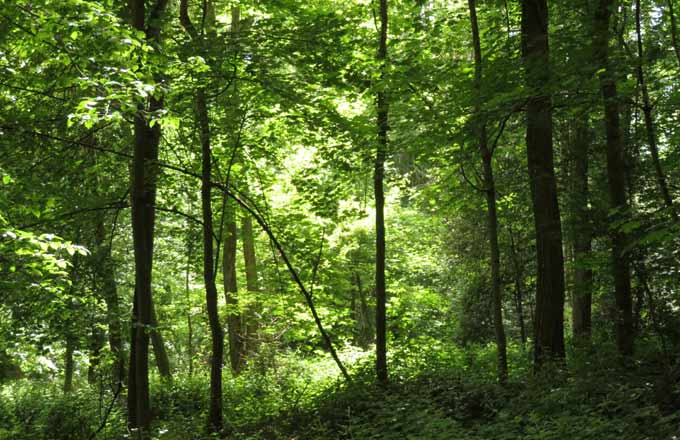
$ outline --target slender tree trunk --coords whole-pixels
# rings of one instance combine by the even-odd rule
[[[237,228],[233,216],[233,205],[227,208],[227,212],[225,213],[228,217],[225,223],[223,242],[223,276],[224,288],[228,310],[228,316],[227,321],[229,344],[229,356],[231,368],[234,374],[239,374],[243,365],[243,341],[241,315],[239,307],[236,271],[237,237]]]
[[[386,355],[387,351],[386,330],[386,290],[385,267],[385,231],[384,208],[385,201],[383,184],[384,176],[384,165],[387,153],[388,139],[388,103],[385,88],[385,84],[381,81],[378,87],[377,98],[377,115],[378,141],[375,161],[374,180],[375,205],[376,213],[376,331],[376,372],[378,381],[385,385],[388,380],[388,373]],[[388,7],[387,0],[380,0],[380,20],[379,47],[377,57],[381,72],[381,79],[384,80],[384,74],[387,52]]]
[[[492,285],[492,312],[497,350],[497,375],[500,383],[505,383],[508,375],[506,341],[505,331],[503,326],[500,263],[500,254],[498,240],[498,221],[495,182],[493,172],[493,151],[489,148],[485,123],[481,118],[482,57],[478,23],[476,11],[476,0],[468,0],[470,18],[471,22],[475,67],[474,90],[475,88],[474,123],[478,138],[478,147],[482,160],[484,183],[487,207],[487,217],[490,252],[490,262]]]
[[[88,383],[92,385],[96,383],[99,368],[101,361],[101,351],[105,344],[105,336],[102,330],[99,329],[94,325],[91,332],[90,350],[88,368]]]
[[[133,300],[133,306],[130,324],[130,344],[128,380],[127,406],[128,414],[128,426],[132,429],[137,429],[138,424],[137,403],[137,381],[135,371],[135,367],[137,363],[136,358],[137,348],[136,350],[137,338],[138,308],[138,296],[135,289]]]
[[[202,168],[201,191],[203,250],[203,273],[206,292],[206,301],[212,344],[212,350],[210,380],[210,399],[208,421],[208,428],[211,433],[220,433],[223,427],[222,400],[222,371],[224,344],[224,338],[219,316],[214,264],[214,250],[213,241],[214,235],[211,190],[212,163],[210,129],[210,123],[206,98],[204,89],[200,88],[195,91],[194,97],[196,121],[199,127],[199,133],[201,146]],[[189,17],[187,0],[180,0],[180,22],[195,42],[198,43],[198,33],[192,24]]]
[[[188,330],[187,343],[187,350],[189,377],[193,377],[193,358],[194,354],[193,339],[193,323],[191,303],[190,278],[190,270],[193,259],[193,247],[192,238],[189,234],[187,241],[187,257],[185,279],[185,292],[187,308],[187,326]]]
[[[123,382],[125,378],[125,361],[124,357],[119,302],[113,262],[111,256],[111,248],[106,242],[106,233],[104,223],[102,219],[97,225],[95,232],[95,238],[97,249],[97,273],[102,296],[106,305],[106,315],[108,327],[108,340],[110,349],[114,359],[114,363],[112,376],[117,384]]]
[[[154,355],[159,373],[162,379],[172,379],[172,376],[169,358],[167,353],[162,334],[158,326],[158,322],[153,301],[151,303],[151,329],[150,334],[152,346],[154,351]]]
[[[680,63],[680,47],[678,44],[677,29],[677,25],[676,18],[674,13],[674,9],[673,0],[667,0],[668,4],[668,13],[670,17],[671,39],[674,51],[679,65]]]
[[[359,273],[355,272],[353,279],[356,288],[353,294],[353,314],[356,325],[356,341],[359,346],[365,349],[373,342],[373,327],[370,318],[370,311],[367,302],[366,293],[363,288],[363,284]]]
[[[538,370],[547,359],[562,361],[565,355],[563,322],[565,291],[564,280],[564,265],[560,218],[554,169],[552,135],[552,111],[549,87],[550,76],[548,46],[548,8],[546,0],[522,0],[522,53],[527,85],[532,94],[528,100],[526,113],[527,123],[526,139],[529,174],[536,234],[537,266],[537,286],[534,322],[534,363]]]
[[[672,197],[669,190],[665,174],[662,168],[659,156],[656,131],[652,113],[653,108],[650,100],[649,93],[644,73],[644,56],[641,25],[641,0],[636,0],[636,28],[638,59],[636,70],[638,83],[642,93],[643,103],[642,108],[643,112],[648,144],[650,149],[658,188],[663,202],[670,212],[671,217],[677,221],[677,214],[674,209]]]
[[[573,247],[574,261],[574,270],[572,300],[572,324],[574,337],[589,343],[591,332],[592,282],[593,273],[588,261],[592,248],[592,231],[588,207],[589,197],[588,174],[588,153],[590,140],[587,123],[577,122],[574,127],[574,134],[570,140],[571,146],[571,161],[570,192],[569,197],[570,243]]]
[[[245,312],[245,350],[250,356],[256,352],[259,339],[258,335],[260,306],[257,296],[259,289],[259,285],[257,275],[257,262],[256,258],[252,219],[247,213],[244,213],[241,224],[241,229],[243,245],[243,253],[245,266],[246,280],[246,286],[249,293],[255,297],[251,302]]]
[[[196,93],[196,101],[197,117],[200,128],[200,132],[202,151],[202,188],[201,193],[203,226],[204,280],[206,291],[206,301],[212,340],[212,352],[210,382],[210,391],[209,428],[211,432],[220,432],[223,426],[222,403],[222,370],[224,338],[218,312],[217,295],[214,268],[213,228],[211,198],[211,151],[208,112],[204,89],[199,89]]]
[[[609,61],[609,28],[611,12],[613,8],[613,0],[599,0],[595,14],[593,34],[593,51],[596,64],[599,69],[599,78],[604,107],[607,145],[607,170],[610,205],[616,219],[626,218],[628,205],[626,198],[624,149],[620,121],[618,97],[615,76]],[[629,261],[625,251],[628,240],[626,233],[619,228],[612,232],[612,262],[617,310],[616,325],[617,343],[620,353],[625,356],[631,355],[633,351],[633,326],[631,284]]]
[[[516,311],[518,318],[518,324],[520,332],[520,340],[523,347],[526,345],[527,337],[526,327],[524,318],[523,295],[523,265],[518,254],[515,244],[514,234],[511,228],[509,232],[510,242],[510,249],[513,262],[513,266],[515,290]]]
[[[65,363],[65,369],[63,389],[64,393],[70,393],[73,389],[74,360],[75,342],[75,338],[71,335],[66,336]]]

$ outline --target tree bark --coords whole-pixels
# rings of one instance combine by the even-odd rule
[[[658,148],[656,130],[652,113],[653,109],[650,98],[644,72],[644,56],[641,25],[641,0],[636,0],[636,10],[635,14],[638,58],[636,69],[638,84],[642,93],[643,103],[642,107],[648,144],[652,158],[657,184],[661,197],[673,220],[677,220],[678,218],[668,186],[665,174],[661,165]]]
[[[610,19],[613,7],[613,0],[599,0],[595,14],[593,34],[593,52],[596,64],[599,69],[599,78],[605,116],[607,155],[607,171],[610,206],[615,220],[622,219],[627,215],[628,205],[626,197],[624,149],[620,120],[618,96],[614,72],[609,62]],[[617,345],[620,353],[626,357],[633,353],[633,325],[631,284],[629,259],[625,252],[629,237],[619,228],[611,233],[612,249],[612,263],[617,311],[616,322]]]
[[[384,176],[384,165],[386,157],[388,142],[388,103],[385,88],[385,84],[381,81],[378,85],[377,100],[377,118],[378,138],[375,161],[374,174],[374,187],[376,218],[376,272],[375,276],[376,282],[376,373],[378,381],[383,384],[388,383],[388,373],[386,355],[387,350],[386,331],[386,294],[385,261],[386,254],[384,209],[385,201],[383,184]],[[377,60],[380,65],[380,72],[381,80],[384,80],[384,75],[387,51],[388,7],[387,0],[380,0],[380,19],[379,46],[377,56]]]
[[[497,375],[500,383],[506,383],[508,374],[506,340],[502,314],[502,302],[500,264],[500,254],[498,240],[498,221],[495,182],[493,172],[493,151],[489,148],[485,121],[481,119],[482,56],[475,0],[468,0],[472,34],[475,68],[474,88],[475,92],[475,102],[473,112],[473,121],[478,140],[478,148],[482,160],[484,187],[487,206],[487,225],[489,237],[491,278],[492,282],[492,313],[497,350]]]
[[[565,291],[561,227],[554,167],[552,137],[552,111],[549,84],[548,6],[546,0],[522,0],[522,53],[527,87],[532,95],[528,98],[526,114],[527,122],[526,143],[527,147],[528,165],[536,234],[537,266],[537,286],[534,322],[534,365],[537,370],[550,358],[561,363],[565,356],[563,320]]]
[[[569,232],[574,259],[574,269],[572,299],[572,327],[574,337],[588,344],[591,334],[592,283],[593,273],[587,260],[590,256],[592,248],[592,230],[588,208],[589,198],[588,172],[589,128],[587,122],[576,122],[573,128],[574,132],[570,139],[571,158],[569,205],[569,219],[570,223]]]
[[[148,366],[148,357],[149,329],[152,322],[152,275],[155,211],[158,152],[161,132],[159,123],[152,127],[147,115],[155,113],[162,108],[162,101],[153,96],[148,99],[148,105],[138,105],[138,111],[134,118],[134,146],[133,150],[131,203],[133,240],[135,267],[135,298],[137,309],[135,335],[135,357],[131,357],[136,363],[131,365],[130,374],[135,374],[134,389],[130,388],[128,393],[135,393],[135,424],[130,427],[137,432],[140,438],[148,438],[150,434],[151,415],[149,393]],[[152,44],[158,44],[160,37],[160,22],[168,0],[157,0],[147,15],[145,0],[129,0],[132,23],[137,30],[144,32],[147,41]]]

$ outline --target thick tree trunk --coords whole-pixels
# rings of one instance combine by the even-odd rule
[[[570,140],[571,152],[571,160],[569,205],[569,235],[574,257],[574,269],[572,299],[572,324],[574,337],[589,342],[591,333],[592,279],[593,275],[588,261],[592,248],[592,230],[588,206],[589,200],[588,171],[589,129],[587,123],[577,122],[573,128],[574,132]]]
[[[636,0],[636,33],[637,39],[638,61],[636,69],[638,84],[642,92],[643,104],[642,108],[643,112],[648,144],[652,158],[658,188],[662,199],[671,216],[675,221],[678,218],[668,186],[665,174],[660,162],[656,131],[652,113],[653,108],[651,102],[644,72],[644,56],[641,23],[641,0]]]
[[[386,310],[385,247],[385,230],[384,209],[385,201],[383,184],[384,176],[384,165],[387,153],[388,139],[388,104],[385,89],[385,85],[382,81],[378,86],[377,99],[377,120],[378,134],[374,173],[374,186],[376,217],[376,271],[375,275],[376,283],[376,373],[378,381],[385,385],[388,380],[388,373],[386,355],[387,350],[386,331]],[[377,58],[381,71],[381,80],[384,79],[384,74],[387,52],[388,7],[387,0],[380,0],[380,21],[379,44]]]
[[[136,321],[134,331],[135,337],[134,356],[131,355],[130,374],[136,376],[130,383],[128,393],[134,395],[134,399],[127,400],[134,408],[128,407],[130,427],[141,438],[148,438],[150,434],[151,415],[149,393],[148,366],[148,347],[149,337],[148,330],[151,324],[153,244],[154,231],[158,151],[161,133],[159,123],[152,127],[146,115],[155,113],[162,108],[162,101],[154,97],[150,97],[147,106],[138,105],[138,111],[134,118],[134,142],[132,166],[132,179],[131,200],[133,242],[135,266],[135,299],[136,313],[132,313]],[[164,0],[157,0],[149,10],[147,21],[146,0],[128,0],[132,25],[139,31],[144,32],[147,41],[152,44],[159,43],[161,19],[168,1]]]
[[[246,286],[250,295],[255,297],[251,302],[245,312],[245,350],[248,355],[253,355],[257,350],[259,336],[258,338],[260,306],[257,296],[259,289],[259,285],[257,275],[257,265],[252,218],[245,212],[241,222],[241,231],[243,246],[243,253],[245,266],[246,280]]]
[[[593,34],[593,51],[596,64],[599,69],[599,78],[604,108],[605,117],[607,152],[607,171],[610,205],[616,219],[622,219],[627,215],[628,205],[626,198],[626,183],[623,139],[620,124],[619,104],[614,72],[609,63],[609,23],[614,0],[599,0],[595,14]],[[631,355],[633,351],[633,323],[631,285],[629,261],[625,251],[628,240],[627,235],[619,228],[611,233],[612,247],[612,261],[617,311],[616,322],[617,345],[621,354],[625,356]]]
[[[471,24],[475,66],[475,74],[474,87],[475,91],[474,124],[478,138],[478,147],[482,161],[484,185],[487,207],[487,219],[489,239],[492,288],[492,313],[497,350],[497,373],[499,382],[504,384],[507,380],[507,355],[505,331],[503,326],[500,263],[500,254],[498,240],[498,221],[495,182],[493,172],[493,151],[489,149],[485,121],[481,120],[482,54],[475,0],[468,0]]]
[[[522,53],[527,85],[532,95],[528,100],[526,113],[527,123],[526,143],[527,147],[528,165],[536,234],[537,266],[537,286],[534,322],[534,358],[535,368],[540,368],[545,361],[551,359],[562,361],[565,355],[563,322],[565,290],[564,281],[564,265],[560,218],[554,169],[552,135],[552,111],[549,87],[548,24],[548,9],[546,0],[522,0]]]

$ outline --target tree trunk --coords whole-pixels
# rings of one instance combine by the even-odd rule
[[[593,274],[588,261],[592,248],[592,230],[588,208],[589,198],[588,175],[588,153],[590,140],[588,132],[589,128],[587,123],[577,122],[574,127],[574,133],[570,140],[571,152],[570,192],[569,196],[570,244],[573,250],[574,262],[573,290],[572,295],[572,324],[574,337],[588,343],[590,339],[591,329],[592,283]]]
[[[63,389],[64,393],[70,393],[73,389],[74,360],[73,356],[75,349],[75,338],[70,335],[66,337],[65,362],[65,369]]]
[[[485,122],[481,118],[482,55],[475,0],[468,0],[471,24],[475,66],[475,77],[474,81],[475,99],[473,121],[478,138],[478,147],[482,161],[484,185],[487,207],[487,218],[490,253],[490,262],[492,285],[492,313],[497,350],[497,373],[499,382],[504,384],[507,380],[507,361],[506,338],[502,319],[502,306],[500,264],[500,254],[498,240],[498,223],[495,182],[493,172],[493,151],[489,149]]]
[[[208,428],[211,433],[220,433],[223,427],[222,400],[222,370],[224,343],[224,337],[219,317],[214,260],[214,252],[213,241],[214,235],[211,190],[212,164],[209,113],[204,89],[200,88],[195,91],[194,101],[195,105],[195,115],[199,130],[202,163],[201,188],[203,260],[203,273],[206,292],[206,303],[211,334],[212,346],[210,381],[210,399],[208,421]],[[198,34],[189,17],[187,0],[180,0],[180,22],[195,43],[198,43]],[[188,271],[187,273],[187,291],[188,289]]]
[[[224,213],[228,216],[225,224],[223,242],[223,278],[228,314],[227,322],[229,343],[229,356],[232,372],[237,375],[242,370],[243,341],[241,315],[239,308],[237,293],[236,261],[237,247],[237,227],[233,217],[233,204]]]
[[[385,200],[383,184],[384,176],[384,165],[387,153],[388,139],[388,105],[384,81],[384,75],[387,51],[388,8],[387,0],[380,0],[380,20],[379,47],[377,55],[377,60],[380,66],[380,73],[381,81],[378,85],[377,100],[377,117],[378,139],[375,162],[374,177],[374,186],[376,217],[376,272],[375,276],[376,282],[376,373],[378,381],[384,385],[388,380],[388,373],[386,355],[387,350],[386,331],[386,310],[385,247],[385,232],[384,209]]]
[[[112,374],[114,381],[118,384],[124,381],[125,377],[125,361],[124,357],[118,293],[113,262],[111,256],[111,249],[108,243],[106,243],[106,233],[104,221],[100,220],[97,225],[95,232],[95,239],[97,250],[97,269],[97,273],[99,280],[99,287],[106,306],[106,315],[108,327],[108,340],[110,349],[114,359],[114,364]]]
[[[101,361],[101,351],[105,344],[105,336],[103,332],[94,325],[91,332],[90,350],[88,366],[88,383],[92,385],[96,383],[99,368]]]
[[[667,181],[660,162],[656,131],[652,113],[653,108],[650,99],[647,85],[644,73],[644,57],[641,24],[641,0],[636,0],[636,33],[637,39],[638,61],[636,69],[638,83],[642,93],[643,103],[642,107],[647,138],[652,158],[657,184],[661,197],[673,220],[677,220],[677,215],[668,186]]]
[[[257,275],[257,262],[256,257],[252,218],[245,212],[241,222],[241,229],[243,245],[243,253],[245,266],[246,280],[246,287],[251,296],[254,296],[245,312],[245,336],[244,341],[246,346],[245,350],[249,355],[253,355],[257,351],[257,347],[259,339],[258,335],[260,306],[257,296],[259,289],[259,285]]]
[[[221,431],[223,426],[222,405],[222,370],[224,338],[218,312],[217,293],[214,270],[213,228],[211,198],[211,149],[208,113],[204,89],[199,89],[196,93],[196,106],[197,118],[200,128],[200,133],[202,152],[202,186],[201,193],[203,226],[204,280],[206,291],[206,300],[209,322],[212,338],[212,352],[210,382],[210,391],[209,428],[211,432],[217,433]]]
[[[151,303],[151,328],[150,335],[157,367],[160,375],[162,379],[172,379],[171,369],[169,359],[162,335],[158,326],[158,322],[153,301]]]
[[[549,92],[548,9],[546,0],[522,0],[522,53],[527,87],[533,95],[528,99],[526,112],[527,124],[526,143],[527,147],[528,165],[536,234],[537,266],[537,285],[534,324],[534,368],[539,369],[546,360],[553,359],[561,362],[565,355],[563,321],[565,292],[561,226],[553,159],[551,98]]]
[[[353,309],[352,313],[356,324],[356,341],[359,346],[365,349],[373,342],[373,326],[370,317],[370,311],[367,302],[366,293],[363,288],[363,284],[359,273],[355,271],[354,278],[354,283],[356,288],[353,294]]]
[[[150,434],[151,413],[150,408],[148,370],[148,346],[149,338],[148,329],[151,324],[153,244],[154,231],[158,151],[161,133],[159,123],[152,127],[146,115],[155,113],[162,108],[162,101],[152,96],[148,100],[148,105],[139,104],[137,113],[134,118],[134,142],[132,166],[131,212],[135,269],[135,301],[136,311],[132,313],[135,320],[135,354],[131,357],[130,374],[135,376],[128,391],[135,398],[127,400],[134,408],[128,407],[130,427],[141,438],[148,438]],[[146,0],[129,0],[130,16],[133,26],[139,31],[144,32],[147,41],[152,44],[159,43],[161,18],[167,5],[167,0],[157,0],[150,10],[147,24]]]
[[[522,287],[523,283],[523,265],[517,252],[515,244],[514,233],[511,228],[509,231],[510,243],[510,249],[513,262],[513,266],[515,290],[515,299],[516,311],[518,318],[518,324],[520,332],[520,340],[523,347],[526,345],[527,337],[526,327],[524,318],[523,295],[523,291]]]
[[[671,39],[674,51],[679,65],[680,63],[680,46],[678,45],[677,30],[677,25],[676,18],[674,13],[674,9],[673,0],[668,0],[668,11],[670,18]]]
[[[611,210],[614,214],[614,220],[624,219],[627,214],[628,208],[626,197],[624,149],[620,121],[618,97],[614,73],[609,62],[609,23],[614,0],[599,0],[595,15],[593,34],[593,52],[598,69],[605,116],[607,155],[607,175]],[[633,351],[633,325],[631,287],[629,260],[625,250],[628,240],[626,233],[619,228],[611,233],[612,247],[612,263],[617,311],[616,322],[617,345],[621,355],[630,356]]]

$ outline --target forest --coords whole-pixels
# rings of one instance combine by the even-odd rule
[[[0,0],[0,440],[186,439],[673,440],[680,436],[680,45],[673,0]]]

